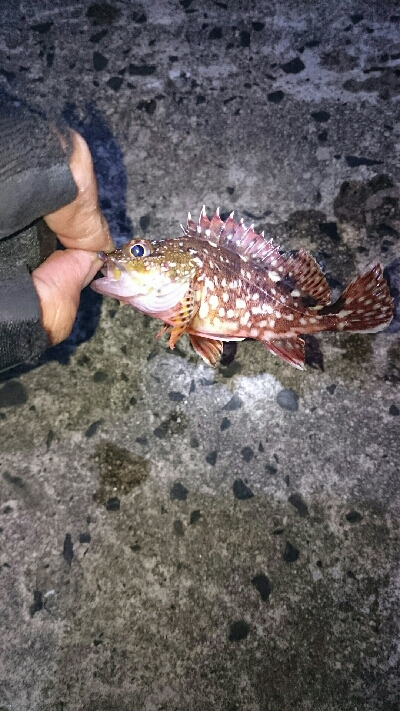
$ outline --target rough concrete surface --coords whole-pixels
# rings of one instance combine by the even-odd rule
[[[389,331],[376,335],[326,335],[308,340],[308,371],[294,371],[251,340],[238,345],[236,358],[215,371],[206,368],[183,338],[172,353],[165,339],[154,340],[160,324],[86,290],[74,332],[68,342],[48,353],[39,367],[3,377],[0,392],[0,709],[9,711],[395,711],[399,710],[399,479],[400,367],[399,312]],[[400,119],[400,13],[397,2],[298,2],[124,1],[66,3],[35,0],[1,4],[0,83],[41,108],[60,112],[86,136],[94,155],[102,204],[118,243],[134,235],[176,236],[188,210],[231,210],[290,250],[307,246],[321,262],[335,294],[365,265],[378,258],[386,268],[395,297],[400,291]]]

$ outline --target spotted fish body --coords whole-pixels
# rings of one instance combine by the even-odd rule
[[[105,295],[113,296],[143,312],[162,320],[170,333],[169,345],[172,349],[179,337],[186,331],[196,352],[210,365],[216,366],[221,356],[223,342],[250,338],[262,341],[267,349],[297,368],[304,368],[304,341],[298,335],[326,331],[376,332],[388,327],[393,315],[393,303],[379,264],[375,264],[364,274],[353,281],[334,304],[330,303],[330,289],[324,276],[314,259],[303,249],[295,255],[286,256],[274,245],[241,221],[235,224],[232,214],[223,222],[217,212],[210,221],[203,208],[197,224],[189,216],[181,238],[154,241],[134,240],[107,256],[103,271],[105,277],[92,283],[92,288]]]

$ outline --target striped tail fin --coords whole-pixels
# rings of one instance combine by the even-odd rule
[[[380,264],[378,263],[371,267],[362,275],[353,280],[341,295],[336,303],[330,306],[326,306],[319,310],[319,315],[336,316],[335,321],[336,329],[340,331],[365,332],[378,332],[385,329],[390,323],[393,317],[393,300],[390,294],[388,285],[384,277]]]

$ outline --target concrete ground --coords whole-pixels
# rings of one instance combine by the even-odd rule
[[[183,338],[172,353],[164,339],[154,340],[160,324],[87,290],[70,341],[49,352],[38,368],[6,376],[0,386],[0,710],[19,711],[398,711],[400,707],[399,654],[399,507],[400,313],[388,331],[377,335],[326,335],[308,340],[308,371],[295,371],[249,340],[216,371],[205,367]],[[400,293],[400,120],[400,15],[397,2],[336,2],[159,0],[61,3],[23,0],[1,5],[0,83],[41,108],[57,110],[85,135],[94,154],[102,204],[119,244],[134,234],[175,237],[189,210],[232,210],[289,249],[308,247],[323,264],[335,294],[364,266],[378,258],[386,268],[394,296]]]

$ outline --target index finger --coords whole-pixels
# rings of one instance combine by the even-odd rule
[[[85,250],[110,252],[115,249],[106,220],[100,209],[98,201],[97,182],[94,172],[91,154],[86,142],[77,132],[71,131],[73,150],[70,160],[70,169],[77,187],[77,195],[71,203],[44,217],[51,230],[56,233],[60,241],[65,247]]]

